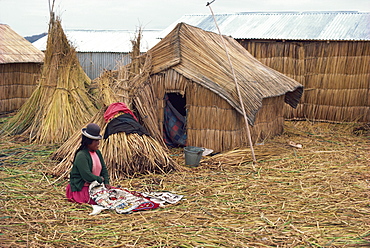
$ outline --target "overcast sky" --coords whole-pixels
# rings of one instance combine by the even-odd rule
[[[163,29],[175,22],[182,16],[186,14],[211,14],[210,8],[205,5],[211,1],[195,0],[55,0],[54,12],[61,18],[63,29],[112,29],[135,30],[139,27],[146,29]],[[268,11],[355,11],[370,12],[370,0],[216,0],[210,5],[215,14],[243,12]],[[49,19],[49,0],[0,0],[0,23],[7,24],[16,32],[23,36],[29,36],[47,32]]]

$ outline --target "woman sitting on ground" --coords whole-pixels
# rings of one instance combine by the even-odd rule
[[[70,182],[67,186],[66,191],[66,196],[69,201],[79,203],[86,203],[96,205],[96,202],[89,197],[89,186],[94,180],[100,183],[104,183],[107,188],[110,188],[108,171],[101,153],[98,149],[102,137],[100,134],[100,128],[97,124],[91,123],[86,126],[88,127],[82,129],[82,137],[81,144],[75,154],[73,165],[70,175]]]

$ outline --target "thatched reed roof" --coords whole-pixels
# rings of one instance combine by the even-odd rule
[[[152,64],[153,66],[151,74],[159,73],[170,68],[184,76],[216,93],[224,99],[239,112],[242,113],[242,111],[231,68],[228,62],[228,58],[220,35],[197,28],[184,23],[179,23],[168,35],[149,51],[152,55]],[[255,119],[256,114],[262,105],[262,99],[277,96],[285,95],[285,102],[293,107],[297,106],[303,91],[303,86],[296,81],[264,65],[256,59],[238,43],[231,37],[223,36],[239,85],[246,113],[251,124],[253,124]]]
[[[31,43],[11,29],[8,25],[4,24],[0,24],[0,64],[13,63],[43,63],[44,57],[44,53],[35,47]]]

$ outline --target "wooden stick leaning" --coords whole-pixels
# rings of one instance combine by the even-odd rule
[[[256,163],[256,159],[255,156],[252,142],[251,137],[248,120],[246,114],[243,101],[241,95],[239,87],[239,85],[236,78],[235,73],[225,42],[215,18],[214,15],[213,11],[210,5],[210,4],[214,2],[213,0],[211,3],[207,3],[207,5],[209,8],[211,12],[216,26],[218,30],[220,36],[223,43],[224,48],[228,58],[228,61],[230,65],[232,72],[234,80],[238,94],[242,110],[244,118],[246,125],[248,142],[250,146],[252,155],[253,162],[252,164],[254,170],[255,168],[254,164]]]

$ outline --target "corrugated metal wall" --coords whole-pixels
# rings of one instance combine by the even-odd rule
[[[86,73],[92,80],[98,77],[104,69],[108,70],[112,70],[117,69],[117,64],[125,65],[131,62],[130,57],[128,53],[124,53],[102,52],[100,53],[96,52],[78,52],[77,55],[78,58],[82,67]]]

